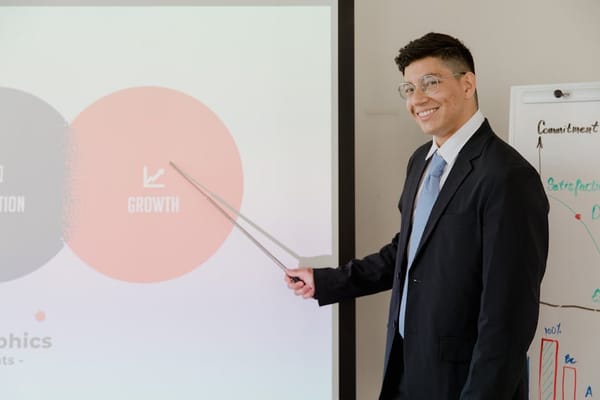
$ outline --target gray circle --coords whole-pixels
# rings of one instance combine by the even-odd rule
[[[24,276],[43,266],[62,249],[67,192],[68,123],[52,106],[32,95],[15,89],[0,88],[0,282],[13,280]]]

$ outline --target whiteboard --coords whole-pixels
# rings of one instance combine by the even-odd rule
[[[529,351],[530,398],[544,400],[586,399],[600,396],[600,347],[597,342],[600,329],[600,82],[589,83],[513,86],[511,92],[510,125],[510,142],[539,172],[550,202],[550,246],[546,272],[542,283],[540,315],[537,331]]]

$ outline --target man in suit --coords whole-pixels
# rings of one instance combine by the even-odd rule
[[[444,34],[430,33],[402,47],[396,60],[405,80],[399,88],[409,113],[424,132],[432,137],[432,141],[418,148],[408,162],[406,181],[400,198],[401,226],[394,238],[377,253],[336,268],[302,268],[290,271],[286,279],[288,285],[297,295],[318,300],[321,305],[392,289],[381,400],[524,400],[528,398],[526,355],[537,325],[540,288],[548,252],[548,202],[538,174],[530,164],[496,135],[478,108],[474,63],[470,51],[457,39]]]

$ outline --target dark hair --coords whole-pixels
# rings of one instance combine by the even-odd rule
[[[459,40],[451,36],[444,34],[431,32],[419,38],[408,43],[405,47],[401,48],[398,55],[395,59],[400,71],[404,74],[405,68],[413,62],[428,57],[435,57],[449,63],[454,72],[464,72],[469,71],[475,73],[473,57],[467,47]]]

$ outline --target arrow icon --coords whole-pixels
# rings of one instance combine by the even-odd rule
[[[144,165],[143,172],[143,187],[146,188],[163,188],[165,185],[161,183],[156,183],[156,182],[165,172],[164,168],[160,168],[154,175],[150,176],[148,174],[148,167]]]

